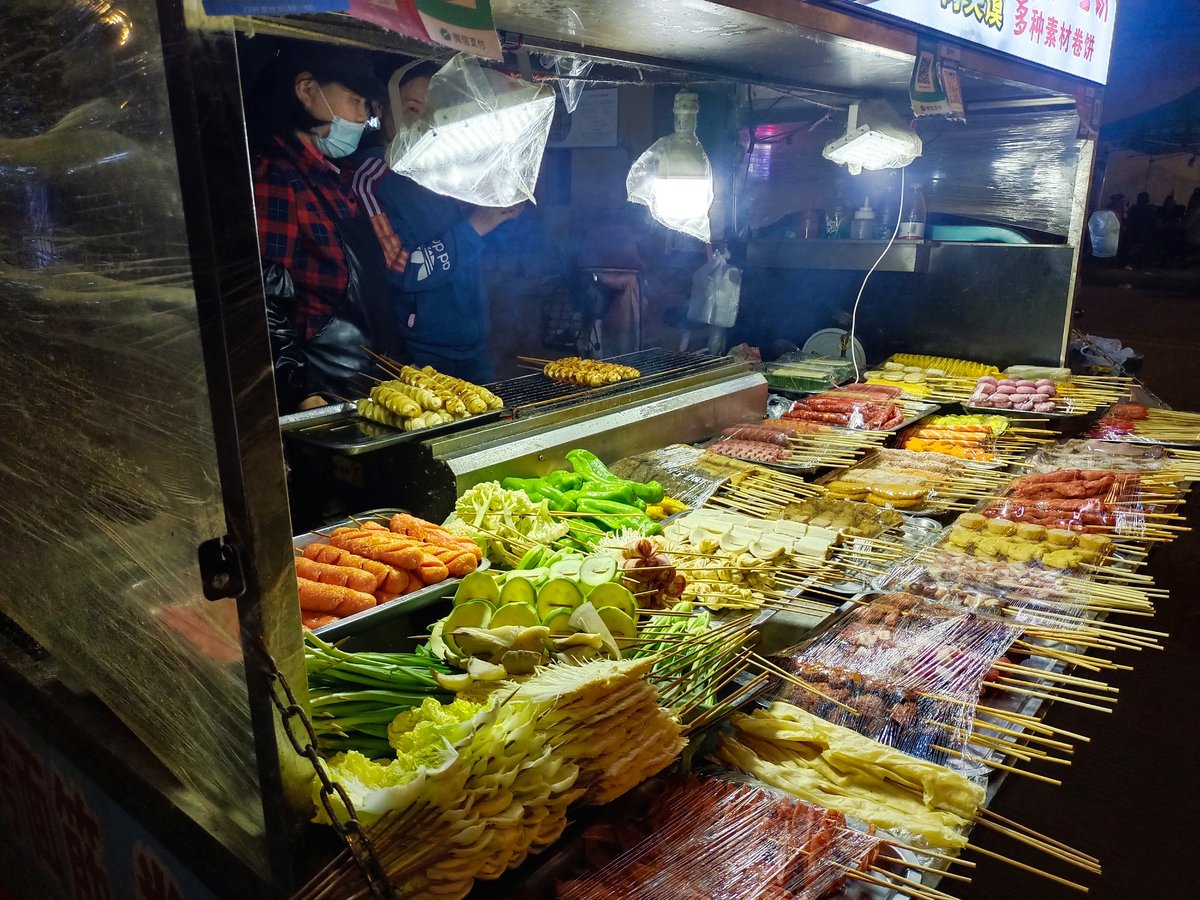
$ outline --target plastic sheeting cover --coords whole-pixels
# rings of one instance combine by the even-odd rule
[[[924,153],[907,168],[907,185],[921,183],[930,214],[952,214],[1062,235],[1068,234],[1080,144],[1076,137],[1078,118],[1074,111],[1035,111],[1019,113],[972,117],[966,125],[941,122],[920,122],[916,126],[924,144]],[[742,221],[752,229],[765,228],[789,214],[820,208],[831,210],[840,200],[848,211],[868,197],[880,216],[882,199],[895,196],[899,175],[887,171],[852,176],[819,155],[828,141],[839,136],[844,123],[832,121],[810,130],[808,125],[760,125],[756,142],[747,164],[741,201]]]
[[[158,26],[152,0],[129,0],[118,7],[103,0],[6,0],[0,7],[0,241],[0,377],[6,389],[0,444],[0,531],[8,547],[0,564],[0,609],[29,631],[121,718],[178,777],[244,831],[243,855],[260,856],[263,821],[234,601],[205,601],[196,560],[196,544],[226,531],[166,98]]]

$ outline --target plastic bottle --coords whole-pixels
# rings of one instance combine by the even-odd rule
[[[804,215],[798,235],[800,239],[809,240],[823,238],[824,236],[819,223],[820,222],[816,209],[810,207]]]
[[[927,215],[927,209],[921,186],[914,185],[911,193],[902,210],[897,240],[924,241]]]
[[[1121,225],[1116,213],[1110,209],[1094,211],[1088,221],[1088,227],[1093,256],[1101,258],[1117,256],[1118,251]]]
[[[851,223],[850,236],[851,240],[869,240],[875,237],[875,211],[869,204],[869,198],[865,198],[863,206],[856,210]]]
[[[879,207],[880,212],[876,220],[876,239],[890,240],[896,228],[899,212],[894,189],[889,189],[885,194],[884,200]]]
[[[843,199],[839,195],[832,210],[827,214],[826,223],[826,238],[831,239],[840,239],[848,236],[849,219]]]

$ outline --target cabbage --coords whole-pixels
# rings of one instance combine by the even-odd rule
[[[370,759],[357,751],[352,750],[337,754],[324,763],[325,768],[331,778],[344,788],[357,813],[360,822],[365,824],[377,820],[385,811],[402,807],[412,802],[421,790],[425,777],[423,772],[399,760],[384,764]],[[332,824],[320,800],[321,780],[313,778],[313,798],[317,811],[313,821],[322,824]],[[344,821],[348,816],[340,797],[334,793],[331,799],[339,818]]]
[[[459,698],[448,704],[442,704],[432,698],[425,698],[422,705],[398,714],[388,727],[388,741],[397,752],[398,761],[415,769],[425,766],[438,766],[453,747],[475,731],[477,724],[474,717],[484,709],[484,705]]]

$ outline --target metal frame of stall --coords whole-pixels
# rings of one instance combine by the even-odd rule
[[[156,28],[161,36],[161,72],[167,97],[198,328],[225,524],[197,549],[197,568],[208,603],[235,604],[259,796],[262,828],[252,830],[251,851],[222,851],[224,827],[202,825],[204,816],[161,766],[118,725],[104,729],[105,713],[58,684],[72,679],[70,671],[47,675],[42,665],[5,646],[0,658],[0,678],[19,715],[54,743],[65,734],[62,751],[107,793],[122,799],[127,810],[218,891],[286,894],[312,865],[301,857],[313,848],[300,842],[310,771],[285,739],[273,697],[276,684],[264,650],[274,657],[302,703],[304,679],[295,592],[289,578],[292,556],[284,471],[265,320],[234,25],[247,28],[247,22],[206,21],[196,0],[129,3],[125,14],[132,29]],[[829,8],[782,0],[735,0],[724,7],[905,54],[915,53],[919,30]],[[560,35],[524,38],[527,47],[584,53],[597,59],[754,79],[753,72],[719,72],[718,68],[665,57],[649,58],[614,47],[574,45]],[[1027,82],[1070,95],[1083,82],[964,46],[960,64],[988,76]],[[1071,282],[1077,265],[1094,148],[1089,140],[1077,171],[1068,244],[1074,247]],[[411,44],[377,30],[371,31],[376,48],[412,52]],[[327,26],[308,19],[296,36],[322,31],[342,40],[337,19]],[[494,4],[500,28],[519,2]],[[56,634],[35,633],[54,653]],[[0,604],[21,625],[22,615],[4,599]],[[350,40],[358,40],[366,29],[354,28]],[[288,32],[288,21],[271,26]],[[315,852],[328,852],[326,841]]]

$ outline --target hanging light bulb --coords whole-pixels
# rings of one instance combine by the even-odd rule
[[[634,162],[627,177],[627,199],[647,206],[655,220],[667,227],[708,242],[711,235],[708,214],[714,198],[712,172],[708,158],[695,132],[699,106],[698,94],[684,91],[675,95],[673,133],[657,141]]]

